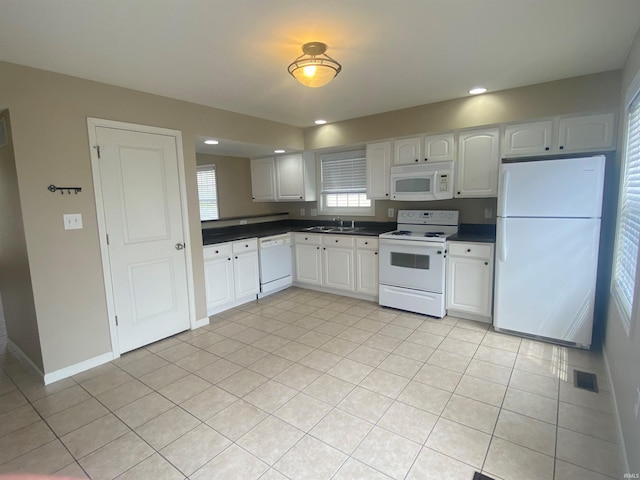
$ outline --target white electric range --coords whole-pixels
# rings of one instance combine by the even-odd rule
[[[409,210],[399,210],[398,215],[398,230],[381,234],[379,238],[379,304],[386,306],[441,318],[446,314],[445,305],[446,238],[458,232],[459,211]]]

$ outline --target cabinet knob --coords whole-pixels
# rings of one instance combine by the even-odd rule
[[[377,250],[375,253],[374,251],[374,255],[378,255],[378,254]]]
[[[320,247],[316,247],[316,248],[318,251]]]
[[[336,243],[338,243],[340,241],[336,239],[335,242]]]
[[[456,193],[459,195],[462,193],[459,191]]]
[[[564,146],[560,146],[559,149],[562,150],[564,149]]]
[[[368,242],[365,241],[364,244],[367,245],[368,245]]]
[[[215,253],[218,254],[219,252],[219,250],[215,250]]]
[[[235,259],[238,259],[238,256],[235,256]]]
[[[471,249],[469,249],[465,250],[469,253],[471,252]]]
[[[489,262],[486,262],[485,260],[484,265],[489,265]]]
[[[228,258],[228,261],[231,261],[231,258]]]
[[[325,250],[326,250],[326,246],[325,248],[322,249]]]
[[[388,197],[390,195],[388,193],[384,193],[386,194],[384,195]]]
[[[308,240],[308,237],[303,238],[306,240]]]
[[[298,198],[302,199],[304,197],[301,196]]]
[[[549,147],[545,147],[545,151],[549,151],[551,149]]]
[[[419,162],[419,159],[415,159],[415,162]]]
[[[443,253],[440,249],[439,251],[438,249],[437,254],[442,254]]]
[[[425,157],[424,161],[427,162],[428,160],[429,159]]]

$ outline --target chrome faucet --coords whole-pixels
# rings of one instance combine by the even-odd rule
[[[339,222],[339,225],[342,229],[343,226],[343,222],[341,218],[339,217],[335,217],[334,216],[333,221]]]

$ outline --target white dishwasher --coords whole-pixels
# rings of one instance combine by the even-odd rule
[[[291,238],[289,233],[259,239],[260,286],[259,298],[270,294],[288,287],[292,282],[292,261]]]

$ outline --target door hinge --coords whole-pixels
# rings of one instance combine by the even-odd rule
[[[115,319],[116,326],[120,325],[118,323],[118,318],[116,314]]]
[[[94,148],[95,148],[97,152],[97,155],[99,159],[101,158],[100,151],[100,146],[98,145],[93,147]]]
[[[110,235],[106,234],[106,241],[107,245],[111,244],[109,242],[109,236]]]

